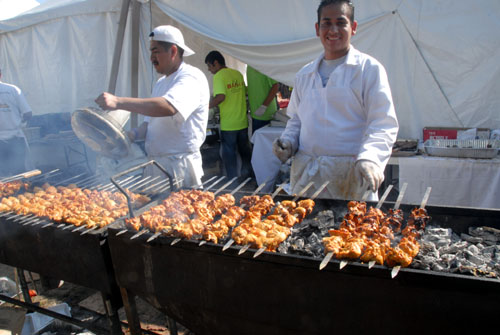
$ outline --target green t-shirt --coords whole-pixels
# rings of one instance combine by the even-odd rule
[[[261,106],[268,95],[271,87],[278,82],[261,73],[255,69],[250,66],[247,66],[248,99],[252,118],[266,121],[272,119],[274,115],[277,110],[276,98],[274,98],[268,106],[265,113],[259,117],[253,113]]]
[[[233,131],[248,128],[248,124],[246,102],[246,89],[244,80],[242,74],[236,70],[228,68],[222,68],[213,76],[213,95],[224,94],[225,96],[225,100],[219,104],[220,116],[220,129],[224,131]]]

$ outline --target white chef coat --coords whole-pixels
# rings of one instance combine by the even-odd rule
[[[21,128],[23,115],[24,114],[32,111],[20,89],[14,85],[3,83],[0,80],[0,140],[7,140],[16,137],[26,138]]]
[[[177,71],[168,76],[161,77],[153,88],[152,97],[163,97],[177,109],[178,113],[172,116],[160,117],[146,117],[145,120],[148,124],[145,142],[145,147],[148,157],[157,161],[165,168],[180,179],[185,179],[183,186],[191,186],[199,183],[203,174],[200,148],[206,137],[206,131],[208,120],[208,107],[210,96],[208,82],[205,75],[198,69],[183,62]]]
[[[291,117],[281,138],[292,143],[293,152],[299,150],[292,164],[291,187],[293,193],[297,193],[308,181],[315,181],[315,187],[319,187],[328,177],[332,179],[325,196],[334,198],[355,199],[360,197],[362,192],[360,185],[346,185],[346,181],[354,182],[353,168],[355,160],[366,159],[377,164],[383,171],[390,157],[392,146],[397,137],[398,125],[387,75],[383,66],[374,58],[358,51],[351,45],[344,63],[340,64],[332,73],[325,87],[322,84],[318,69],[324,54],[305,66],[297,73],[287,113]],[[376,194],[372,194],[369,199],[376,200]]]

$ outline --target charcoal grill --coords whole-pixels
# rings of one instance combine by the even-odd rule
[[[6,213],[0,213],[0,262],[12,266],[53,278],[61,279],[75,284],[100,291],[104,302],[112,333],[121,334],[120,321],[116,311],[123,305],[118,287],[115,281],[107,238],[107,227],[96,230],[83,230],[75,229],[73,225],[55,223],[45,219]],[[125,177],[120,179],[114,178],[114,185],[103,180],[97,176],[84,174],[73,176],[60,180],[63,175],[60,171],[52,171],[30,181],[32,185],[40,185],[46,182],[56,186],[73,183],[82,188],[95,189],[105,189],[109,190],[115,187],[123,191],[129,201],[129,210],[133,209],[128,195],[124,190],[124,186],[133,191],[146,190],[152,198],[173,187],[170,175],[168,181],[161,181],[143,178],[139,175]],[[139,165],[138,169],[157,162],[152,161]],[[123,172],[120,176],[126,176]]]
[[[317,268],[322,259],[303,256],[265,252],[256,259],[251,252],[238,256],[239,246],[233,246],[222,253],[222,244],[207,243],[201,246],[195,241],[183,240],[171,246],[173,238],[163,236],[147,243],[149,233],[132,240],[133,231],[117,236],[123,222],[117,221],[109,230],[108,240],[117,283],[120,287],[133,333],[139,333],[138,318],[134,310],[133,296],[139,296],[197,334],[276,334],[389,333],[419,334],[424,333],[458,332],[491,330],[496,316],[500,292],[500,280],[406,268],[402,268],[396,278],[391,278],[391,269],[376,265],[370,269],[364,264],[354,262],[339,270],[340,261],[332,260],[322,272]],[[435,225],[439,223],[443,228],[451,228],[458,234],[473,226],[489,226],[500,229],[500,211],[468,208],[428,206],[427,210]],[[345,214],[347,201],[317,199],[314,215],[325,209],[333,209],[337,217]],[[408,214],[415,206],[401,205],[403,211]],[[290,200],[290,196],[278,196],[277,200]],[[395,204],[388,202],[382,208],[386,210]],[[236,198],[246,194],[240,191]]]

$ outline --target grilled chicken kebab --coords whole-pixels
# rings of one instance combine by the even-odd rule
[[[429,219],[426,210],[419,208],[413,210],[405,228],[402,230],[403,215],[401,210],[389,210],[387,214],[378,209],[372,207],[367,210],[365,202],[349,201],[348,206],[348,212],[344,217],[339,229],[329,231],[330,236],[323,238],[325,253],[333,252],[334,258],[352,260],[358,259],[364,262],[374,261],[379,265],[385,264],[390,267],[398,265],[405,267],[409,266],[419,250],[419,244],[417,240]],[[398,244],[394,246],[395,234],[402,237]]]
[[[6,182],[4,183],[0,182],[0,198],[10,196],[18,192],[21,188],[28,189],[29,185],[28,183],[17,180],[18,181]]]
[[[16,197],[7,197],[2,199],[0,203],[0,211],[9,211],[24,215],[31,214],[40,217],[48,218],[55,222],[61,222],[68,223],[78,226],[84,225],[89,228],[106,226],[118,218],[126,215],[128,211],[127,198],[120,192],[101,191],[78,188],[74,183],[67,186],[52,186],[46,183],[40,187],[34,187],[32,192],[26,192]],[[131,196],[133,202],[140,206],[149,201],[148,197],[132,193],[128,191],[128,195]]]
[[[250,245],[251,247],[259,249],[265,247],[267,251],[275,251],[281,242],[282,242],[291,234],[291,229],[295,224],[300,223],[307,214],[311,213],[315,204],[313,200],[308,199],[297,202],[286,200],[278,204],[270,215],[263,219],[261,215],[257,211],[256,215],[252,215],[252,209],[249,210],[250,214],[234,229],[231,236],[236,243],[242,245]]]

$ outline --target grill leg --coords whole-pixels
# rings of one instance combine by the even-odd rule
[[[135,298],[127,289],[120,287],[121,294],[128,323],[131,335],[141,335],[142,332],[135,302]]]
[[[17,268],[17,273],[19,280],[20,285],[24,300],[26,303],[30,303],[31,305],[32,301],[31,298],[29,294],[29,288],[27,284],[26,278],[24,272],[24,270],[20,268]],[[31,309],[30,312],[32,312]]]
[[[101,291],[101,294],[105,308],[108,319],[110,326],[111,334],[114,335],[119,335],[123,334],[120,321],[118,314],[118,308],[113,304],[112,299],[103,293]]]
[[[177,329],[177,325],[175,320],[167,316],[167,318],[166,316],[169,332],[170,335],[178,335]]]

